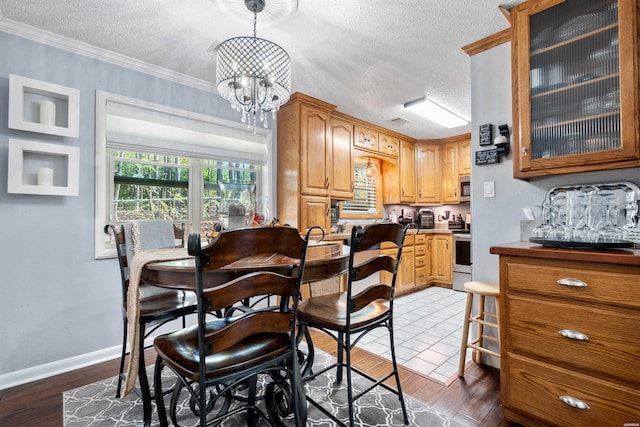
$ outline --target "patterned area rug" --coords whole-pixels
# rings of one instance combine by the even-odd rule
[[[63,394],[64,418],[65,427],[107,427],[142,426],[142,402],[133,393],[123,400],[114,398],[118,379],[114,377],[68,391]],[[356,426],[403,426],[402,414],[398,398],[384,389],[377,387],[356,402]],[[320,402],[325,402],[330,411],[340,419],[348,421],[348,410],[346,402],[346,378],[343,382],[344,386],[334,384],[334,369],[305,386],[306,392]],[[449,426],[456,427],[461,425],[409,396],[404,395],[409,417],[409,426]],[[307,426],[328,427],[336,424],[310,404]],[[197,425],[197,419],[191,413],[186,397],[180,407],[179,414],[180,424],[184,426]],[[315,370],[319,371],[323,366],[327,366],[333,361],[332,357],[316,349]],[[226,427],[245,426],[246,422],[244,415],[240,414],[225,421],[222,425]],[[361,378],[354,377],[354,388],[361,391],[369,382]],[[159,425],[154,407],[153,426]],[[167,377],[167,382],[171,382],[171,378]]]

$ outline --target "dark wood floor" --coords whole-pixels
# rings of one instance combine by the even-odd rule
[[[505,419],[499,400],[499,370],[486,366],[473,364],[465,373],[464,379],[458,379],[447,387],[418,374],[404,369],[400,373],[404,393],[412,396],[445,415],[467,426],[493,427],[504,426],[512,427],[516,425]],[[0,426],[24,427],[39,426],[54,427],[63,425],[62,414],[62,392],[112,376],[117,373],[118,360],[113,360],[52,377],[32,383],[0,391]],[[388,371],[390,363],[385,359],[357,348],[352,357],[355,365],[376,376],[380,376]],[[335,355],[335,344],[331,339],[320,334],[314,334],[314,343],[317,347]],[[150,349],[146,355],[147,363],[153,363],[154,355]]]

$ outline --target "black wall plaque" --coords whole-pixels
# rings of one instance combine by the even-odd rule
[[[476,151],[475,162],[476,165],[495,164],[500,162],[500,158],[496,149],[489,149],[491,150]]]
[[[484,146],[491,145],[492,143],[492,124],[482,124],[484,125],[480,125],[479,132],[479,144],[480,146]]]

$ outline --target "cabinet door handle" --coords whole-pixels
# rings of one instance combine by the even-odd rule
[[[355,188],[355,184],[353,181],[351,184],[351,192],[354,192]]]
[[[589,405],[577,398],[564,395],[566,396],[560,396],[559,398],[562,402],[571,407],[583,410],[587,410],[590,409]]]
[[[559,331],[559,334],[563,336],[564,337],[575,340],[583,341],[587,341],[590,339],[587,335],[575,330],[564,329]]]
[[[328,189],[329,189],[330,185],[330,181],[328,177],[326,177],[325,182],[325,188]]]
[[[565,286],[574,287],[588,287],[587,283],[578,279],[572,278],[565,278],[557,280],[557,284]]]
[[[526,147],[522,147],[521,152],[523,156],[527,156],[528,154],[528,147],[524,146]]]

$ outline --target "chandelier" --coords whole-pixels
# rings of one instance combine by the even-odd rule
[[[258,119],[266,129],[268,126],[268,113],[271,113],[274,120],[279,107],[288,101],[290,96],[291,76],[291,68],[289,56],[285,50],[278,45],[267,40],[256,37],[257,14],[265,8],[265,0],[244,0],[247,8],[254,14],[253,27],[253,37],[237,37],[226,40],[218,46],[217,57],[216,83],[218,92],[221,96],[230,102],[233,109],[242,113],[242,122],[255,128]]]

